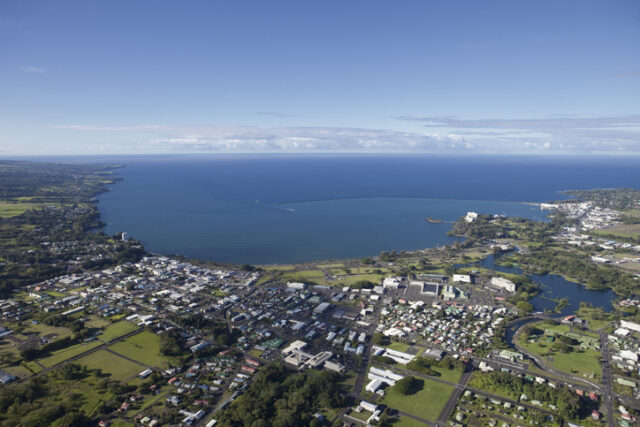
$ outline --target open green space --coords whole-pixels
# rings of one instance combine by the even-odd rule
[[[337,276],[335,280],[338,284],[346,286],[354,284],[359,281],[363,280],[370,281],[374,283],[378,283],[385,275],[373,274],[359,274],[357,275],[341,276]]]
[[[85,321],[85,326],[89,328],[103,328],[108,326],[111,322],[103,318],[95,316],[90,316],[89,320]]]
[[[439,379],[453,383],[458,383],[463,373],[461,369],[448,369],[440,367],[436,365],[432,365],[432,369],[440,373]]]
[[[402,416],[392,422],[393,427],[424,427],[425,425],[424,423],[420,422],[408,417]]]
[[[0,201],[0,218],[9,218],[14,217],[20,215],[28,210],[40,208],[48,204],[39,203],[25,202],[20,202]]]
[[[594,230],[593,233],[597,235],[608,236],[633,237],[640,237],[640,224],[622,224],[598,230]]]
[[[604,312],[601,308],[597,308],[591,307],[585,305],[580,307],[576,314],[581,318],[587,320],[588,324],[590,330],[595,331],[599,330],[604,327],[611,323],[615,318],[612,314]]]
[[[29,324],[22,332],[23,335],[37,334],[42,337],[50,337],[55,335],[57,339],[65,338],[72,335],[72,331],[68,328],[51,326],[41,323],[37,324]]]
[[[296,267],[292,265],[263,265],[259,267],[266,271],[288,271],[292,270]]]
[[[168,365],[166,364],[172,359],[160,353],[160,337],[149,331],[142,332],[110,346],[109,349],[124,356],[128,357],[149,366],[154,366],[159,367]]]
[[[113,340],[122,336],[139,328],[138,326],[133,323],[125,321],[120,321],[113,323],[106,327],[98,338],[103,341],[106,342]]]
[[[90,369],[101,369],[103,373],[110,374],[114,380],[123,380],[136,375],[143,371],[146,368],[105,350],[99,350],[84,357],[78,360],[77,363],[85,365]]]
[[[2,370],[20,378],[24,378],[28,377],[32,375],[31,371],[25,367],[20,365],[16,365],[18,366],[11,366],[3,367]]]
[[[311,280],[320,278],[324,278],[324,273],[320,270],[301,270],[303,271],[288,272],[281,275],[281,280],[294,280],[298,281]]]
[[[519,337],[519,344],[528,351],[541,357],[547,364],[556,369],[563,372],[570,373],[589,378],[595,375],[596,378],[601,378],[600,352],[592,349],[582,349],[578,346],[571,346],[572,350],[566,353],[552,348],[553,344],[542,337],[536,342],[530,342],[524,334]]]
[[[405,395],[395,390],[391,387],[386,390],[386,394],[381,402],[393,408],[430,421],[435,421],[441,412],[455,387],[449,385],[422,379],[416,379],[417,382],[422,382],[418,391],[413,394]]]
[[[406,352],[410,347],[410,345],[400,342],[391,342],[390,344],[386,346],[387,348],[398,351],[402,352]]]
[[[92,341],[92,342],[73,345],[64,349],[54,352],[51,356],[44,358],[39,361],[42,365],[46,367],[50,367],[67,360],[71,358],[101,345],[102,343],[98,341]]]

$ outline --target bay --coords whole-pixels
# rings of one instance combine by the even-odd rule
[[[149,251],[223,262],[259,264],[286,263],[378,255],[382,250],[415,250],[454,242],[447,234],[450,223],[431,224],[423,219],[427,216],[453,222],[468,211],[543,219],[546,212],[521,202],[540,202],[567,197],[558,192],[565,189],[586,189],[598,187],[629,187],[640,181],[640,173],[633,158],[505,157],[457,157],[417,155],[372,156],[336,155],[299,156],[295,155],[189,155],[113,158],[98,159],[121,162],[126,166],[117,172],[124,179],[111,186],[111,191],[99,196],[99,208],[109,234],[124,231],[143,242]]]

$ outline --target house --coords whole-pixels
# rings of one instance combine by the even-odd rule
[[[0,383],[3,384],[7,384],[16,380],[17,378],[14,376],[4,371],[0,371]]]

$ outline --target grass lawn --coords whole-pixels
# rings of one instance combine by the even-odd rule
[[[385,347],[387,347],[387,348],[398,351],[405,352],[410,348],[410,345],[404,343],[398,342],[393,342]]]
[[[97,338],[105,342],[115,339],[135,330],[139,328],[138,326],[130,322],[124,321],[119,321],[109,325],[103,330],[101,335]]]
[[[636,237],[640,236],[640,224],[620,224],[622,225],[617,225],[607,228],[599,230],[595,230],[593,234],[606,235],[613,235],[623,237]]]
[[[320,270],[304,270],[302,271],[288,272],[281,275],[280,279],[283,280],[290,280],[288,281],[295,280],[300,281],[316,279],[320,278],[324,278],[324,273]]]
[[[366,423],[367,420],[371,417],[372,413],[363,409],[361,412],[355,412],[357,411],[353,410],[347,415],[354,418]]]
[[[24,367],[33,373],[35,373],[34,374],[39,372],[43,370],[42,369],[39,365],[32,361],[28,362],[23,362]]]
[[[434,365],[431,367],[442,375],[437,378],[443,379],[442,380],[457,384],[461,378],[463,371],[456,369],[451,369],[451,370],[443,368],[438,367]]]
[[[391,423],[395,427],[423,427],[426,425],[425,424],[407,417],[402,417],[402,416]]]
[[[610,314],[605,312],[601,309],[597,309],[592,307],[581,307],[576,313],[580,318],[587,319],[590,330],[598,330],[606,326],[614,320],[614,317]]]
[[[26,378],[32,375],[32,372],[24,366],[19,365],[17,366],[10,366],[2,368],[2,370],[22,379],[22,378]]]
[[[371,274],[358,274],[360,275],[337,276],[335,280],[341,286],[346,286],[354,284],[359,281],[363,280],[370,281],[374,283],[379,283],[385,275]]]
[[[164,367],[171,358],[164,356],[160,353],[160,337],[152,332],[146,331],[142,332],[110,346],[110,350],[133,359],[149,366]]]
[[[53,335],[57,335],[57,339],[65,338],[72,335],[72,331],[68,328],[51,326],[40,323],[38,324],[30,324],[23,330],[23,334],[35,333],[43,337]]]
[[[349,393],[354,390],[353,389],[355,385],[356,379],[356,375],[352,372],[348,372],[345,374],[343,374],[341,379],[337,383],[340,390],[344,393]]]
[[[69,359],[93,348],[100,346],[102,343],[96,340],[88,343],[77,344],[55,352],[50,356],[40,360],[40,363],[46,367],[50,367]]]
[[[111,324],[112,323],[107,320],[94,316],[90,316],[90,320],[89,320],[85,322],[85,326],[92,328],[103,328]]]
[[[564,372],[577,374],[582,377],[585,374],[596,374],[596,378],[601,378],[601,365],[599,361],[600,356],[600,352],[590,349],[584,350],[580,350],[578,346],[574,347],[574,351],[567,353],[552,350],[551,345],[542,338],[537,342],[533,343],[527,341],[526,337],[520,337],[520,345],[532,353],[539,355],[543,360],[557,370]],[[549,358],[553,358],[552,362]]]
[[[382,402],[390,407],[416,416],[425,419],[433,421],[437,419],[455,387],[432,381],[416,378],[417,382],[424,382],[416,393],[409,395],[404,395],[393,389],[393,387],[388,388]]]
[[[48,204],[45,203],[40,203],[22,202],[18,203],[5,201],[0,201],[0,217],[4,218],[8,218],[13,217],[20,215],[30,209],[38,209]]]
[[[344,268],[344,263],[335,262],[337,263],[333,263],[319,264],[315,267],[327,269],[336,268]]]
[[[146,368],[102,349],[78,360],[77,362],[86,366],[90,369],[101,369],[103,373],[107,373],[111,375],[114,380],[123,380],[138,374]]]
[[[254,348],[255,349],[250,350],[249,353],[252,356],[256,357],[260,357],[262,355],[263,351],[259,350]]]
[[[263,270],[268,271],[286,271],[293,270],[295,267],[291,265],[262,265],[264,266],[260,266]]]
[[[168,394],[170,390],[160,392],[156,395],[150,396],[146,399],[142,406],[141,406],[139,411],[142,411],[155,403],[159,401]]]

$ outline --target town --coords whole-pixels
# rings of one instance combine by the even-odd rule
[[[0,304],[0,419],[36,420],[47,423],[64,418],[68,425],[154,426],[161,425],[242,425],[253,418],[277,425],[454,425],[633,425],[640,415],[640,321],[635,267],[637,247],[622,234],[614,241],[609,233],[620,231],[622,212],[590,203],[554,203],[552,220],[546,223],[469,212],[454,225],[453,232],[468,238],[464,243],[414,252],[382,253],[379,257],[289,265],[236,266],[149,254],[126,232],[113,236],[77,234],[67,237],[67,222],[87,221],[96,211],[72,203],[27,217],[38,223],[47,211],[57,219],[55,238],[47,226],[30,228],[34,257],[44,254],[53,261],[38,280],[25,281],[33,262],[8,245],[5,257],[19,273],[21,285],[4,292]],[[556,272],[540,250],[570,251],[571,262],[579,262],[579,273],[592,274],[619,293],[611,312],[583,304],[574,314],[563,313],[563,300],[552,310],[536,311],[528,300],[541,293],[540,286],[526,274],[544,267]],[[305,387],[317,387],[322,399],[296,398],[310,391]],[[500,269],[504,265],[519,265],[524,271]],[[592,276],[575,277],[590,287]],[[77,196],[81,200],[94,194],[95,188]],[[20,405],[27,400],[34,405],[30,412]],[[494,268],[481,262],[494,256]],[[8,219],[13,224],[25,216],[15,215]],[[280,400],[275,412],[268,407]],[[541,246],[538,240],[556,243]]]

